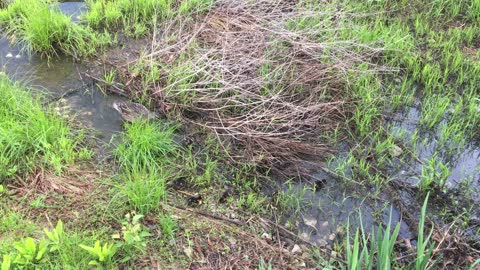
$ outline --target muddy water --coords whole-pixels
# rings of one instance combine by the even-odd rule
[[[58,102],[51,104],[58,108],[61,113],[70,117],[74,117],[84,125],[94,130],[102,141],[107,142],[111,139],[114,134],[120,131],[122,122],[121,117],[112,107],[112,103],[121,97],[109,96],[105,96],[94,86],[92,82],[81,78],[81,75],[88,71],[84,65],[78,63],[74,63],[70,58],[66,57],[51,59],[49,63],[44,59],[36,55],[29,56],[24,53],[19,46],[12,46],[6,38],[0,38],[0,65],[3,71],[7,73],[13,80],[22,82],[31,88],[42,92],[53,99],[58,99]],[[61,11],[72,17],[74,22],[85,8],[85,3],[79,2],[66,2],[58,4]]]
[[[408,225],[401,220],[400,212],[396,207],[390,208],[392,204],[391,199],[387,194],[378,194],[379,199],[371,200],[368,195],[373,194],[374,190],[368,190],[360,185],[343,183],[339,179],[320,171],[310,177],[310,181],[322,180],[325,184],[322,188],[315,192],[309,189],[305,192],[303,200],[305,208],[296,220],[299,235],[306,240],[320,245],[331,244],[334,235],[338,230],[338,226],[344,226],[349,222],[352,228],[357,228],[360,224],[360,217],[364,228],[368,231],[377,226],[379,221],[388,222],[391,208],[392,211],[392,220],[394,224],[400,222],[400,237],[406,239],[415,238]],[[479,229],[480,221],[480,145],[472,143],[467,143],[466,147],[453,155],[446,155],[444,150],[438,144],[439,130],[430,133],[422,132],[422,140],[427,139],[418,145],[414,154],[418,159],[404,160],[396,160],[394,165],[387,173],[395,183],[415,189],[423,166],[418,160],[425,162],[436,153],[443,164],[447,164],[450,171],[446,190],[446,194],[453,195],[454,201],[448,200],[439,205],[431,198],[428,211],[430,216],[442,223],[438,215],[442,210],[442,206],[447,205],[451,209],[455,209],[452,215],[459,215],[464,210],[469,216],[470,222],[465,231],[466,235],[480,241]],[[391,132],[398,135],[397,140],[405,141],[405,145],[409,145],[409,140],[419,126],[419,112],[418,105],[394,116],[399,121],[391,121]],[[407,191],[401,191],[399,195],[404,205],[408,206],[413,204],[418,206],[422,199]],[[295,188],[298,194],[302,194],[303,189],[312,185],[299,183]],[[332,171],[336,164],[331,164],[330,170]]]
[[[387,196],[379,194],[379,199],[373,201],[367,195],[372,194],[375,190],[369,190],[357,184],[349,185],[336,178],[320,170],[309,178],[314,181],[323,181],[324,185],[317,190],[307,189],[303,196],[303,202],[305,207],[299,216],[295,217],[298,234],[301,238],[319,246],[332,245],[342,234],[342,228],[349,223],[352,228],[359,228],[362,226],[368,232],[377,228],[380,221],[387,224],[391,216],[392,224],[400,223],[400,237],[407,239],[413,238],[413,236],[409,227],[401,218],[400,211],[390,203]],[[298,183],[295,188],[298,194],[302,194],[304,189],[309,185]],[[331,164],[333,170],[334,164]]]

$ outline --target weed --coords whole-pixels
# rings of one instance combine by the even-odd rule
[[[15,42],[25,45],[26,50],[30,52],[37,52],[49,56],[55,55],[61,52],[77,57],[94,54],[97,48],[109,44],[110,40],[109,35],[95,33],[91,29],[72,23],[71,18],[61,13],[56,6],[49,1],[27,0],[14,0],[7,8],[0,11],[0,25],[7,27],[7,35],[12,37]]]
[[[81,245],[78,246],[80,247],[88,252],[94,259],[89,262],[89,266],[90,265],[97,267],[97,269],[104,269],[104,267],[108,267],[112,262],[113,257],[115,254],[117,250],[114,244],[112,243],[106,243],[102,246],[98,240],[97,239],[94,246],[92,247],[81,244]]]
[[[432,128],[443,119],[445,113],[450,104],[450,100],[447,96],[434,95],[423,102],[422,107],[422,113],[420,121],[421,125],[427,128]]]
[[[353,247],[350,241],[349,232],[347,229],[347,244],[346,246],[348,270],[361,269],[373,269],[374,261],[376,262],[376,270],[392,269],[392,260],[393,248],[399,233],[400,227],[398,222],[392,232],[391,228],[392,224],[392,211],[390,211],[390,218],[385,229],[380,226],[377,230],[376,234],[372,231],[370,242],[370,247],[368,244],[367,234],[364,230],[361,222],[361,230],[357,229],[353,241]]]
[[[122,222],[121,232],[113,235],[112,236],[113,239],[118,240],[117,245],[118,248],[123,248],[127,256],[121,260],[124,262],[130,260],[133,254],[144,251],[147,246],[147,238],[151,236],[152,234],[146,230],[146,228],[139,221],[144,217],[143,215],[127,214],[125,216],[125,221]]]
[[[63,227],[63,223],[60,219],[57,223],[56,227],[51,231],[44,229],[44,232],[50,242],[49,244],[50,248],[50,252],[58,251],[61,249],[63,238],[64,232]]]
[[[159,222],[163,236],[164,240],[173,240],[175,239],[175,235],[178,228],[177,221],[169,215],[163,215],[159,218]]]
[[[54,169],[57,173],[61,173],[65,166],[73,163],[77,157],[76,148],[79,142],[66,123],[49,109],[44,110],[40,105],[38,101],[16,84],[12,84],[5,76],[0,74],[0,116],[1,120],[0,125],[0,182],[17,174],[26,173],[30,173],[40,167],[50,169]]]
[[[418,225],[418,230],[417,249],[415,263],[415,270],[422,270],[427,269],[426,267],[430,260],[433,250],[433,243],[429,245],[430,239],[433,233],[433,228],[430,232],[426,238],[424,233],[426,209],[428,201],[429,195],[428,193],[424,201],[421,211],[420,217]]]
[[[117,189],[126,197],[127,201],[132,208],[142,214],[146,214],[159,209],[161,204],[165,200],[166,192],[165,187],[166,177],[169,175],[162,169],[156,169],[147,169],[133,170],[122,175],[125,178],[123,183],[117,185]]]
[[[18,253],[13,262],[14,264],[25,267],[33,265],[37,265],[41,264],[46,261],[44,256],[47,252],[48,248],[48,242],[44,239],[40,240],[37,244],[33,238],[29,237],[24,240],[16,242],[15,241],[14,246]]]
[[[285,189],[279,192],[278,193],[275,198],[275,202],[281,210],[295,214],[299,214],[301,211],[307,207],[308,203],[306,200],[306,194],[308,190],[306,186],[302,188],[295,187],[293,183],[289,181],[286,184]]]
[[[423,165],[421,173],[419,177],[419,183],[418,183],[420,190],[426,190],[431,188],[432,183],[437,184],[440,188],[444,187],[450,174],[450,171],[447,164],[443,164],[439,159],[436,152],[431,158],[427,160],[426,164]]]
[[[240,207],[246,208],[249,212],[254,213],[258,213],[262,211],[263,209],[263,205],[265,201],[265,198],[258,194],[257,193],[249,192],[247,195],[243,194],[238,198],[237,205]]]
[[[117,146],[114,154],[119,163],[120,167],[126,171],[140,173],[142,170],[155,169],[158,165],[168,163],[170,155],[175,153],[176,147],[173,138],[173,133],[176,127],[166,127],[157,123],[143,120],[137,120],[133,122],[125,125],[125,132],[122,136],[122,143]]]

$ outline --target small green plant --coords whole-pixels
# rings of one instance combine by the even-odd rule
[[[448,178],[451,173],[448,167],[448,164],[443,164],[439,159],[436,153],[422,166],[422,170],[420,175],[418,185],[421,190],[426,190],[430,188],[433,183],[437,184],[441,188],[443,188],[447,182]]]
[[[0,185],[0,196],[4,191],[4,186],[2,185]]]
[[[433,243],[429,244],[430,243],[430,239],[433,233],[433,228],[430,232],[426,238],[424,234],[425,226],[426,211],[429,195],[427,192],[421,211],[421,213],[418,225],[418,229],[417,248],[415,263],[415,270],[423,270],[427,269],[427,264],[429,263],[434,247]]]
[[[118,248],[122,247],[127,250],[128,254],[132,249],[138,251],[142,251],[146,248],[147,244],[147,238],[153,235],[139,222],[145,216],[141,215],[137,215],[133,214],[125,214],[125,221],[122,222],[121,232],[116,234],[112,235],[112,238],[116,240],[122,240],[116,243]],[[124,259],[124,261],[130,259]]]
[[[177,224],[176,220],[169,215],[164,214],[160,217],[159,221],[162,233],[164,237],[164,239],[173,240],[175,239],[175,234],[177,230]]]
[[[56,227],[51,231],[45,228],[44,231],[45,234],[50,241],[49,244],[50,248],[49,252],[59,251],[61,248],[61,246],[63,239],[64,232],[63,227],[63,223],[60,219],[57,223]]]
[[[97,269],[103,269],[111,264],[113,258],[116,253],[117,249],[114,243],[105,243],[102,247],[99,240],[98,239],[93,247],[92,247],[81,244],[80,243],[79,247],[87,251],[94,259],[89,262],[89,266],[90,265],[97,267]]]
[[[14,260],[14,264],[17,265],[26,267],[31,266],[42,264],[45,260],[45,256],[48,250],[48,241],[42,238],[37,244],[33,238],[29,237],[21,241],[15,242],[14,247],[18,253]]]
[[[3,258],[1,266],[1,270],[10,270],[12,265],[12,257],[9,255],[3,255]]]

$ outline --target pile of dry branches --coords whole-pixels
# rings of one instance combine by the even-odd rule
[[[150,62],[147,66],[152,67],[161,63],[163,77],[151,85],[150,93],[164,111],[193,112],[201,117],[184,117],[185,120],[213,131],[221,141],[231,143],[244,150],[240,155],[250,159],[278,165],[307,155],[320,156],[331,149],[318,138],[323,134],[345,125],[348,112],[346,89],[348,76],[359,63],[367,63],[382,50],[360,44],[356,41],[337,41],[329,33],[336,30],[338,17],[346,15],[336,11],[314,11],[293,1],[269,1],[219,0],[209,13],[193,20],[178,19],[166,22],[156,30],[150,52],[139,58],[136,63]],[[315,20],[314,26],[301,27],[303,22]]]

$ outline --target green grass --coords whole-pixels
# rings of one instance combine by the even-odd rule
[[[31,173],[40,168],[53,170],[58,173],[61,173],[65,167],[73,163],[77,159],[77,155],[76,149],[79,143],[79,138],[75,136],[67,123],[50,109],[42,107],[39,102],[17,84],[13,84],[4,74],[0,74],[0,120],[0,165],[0,183],[19,174],[26,174]]]
[[[355,236],[351,237],[349,230],[347,230],[347,241],[345,250],[348,270],[359,270],[364,269],[369,270],[374,269],[381,270],[396,269],[396,264],[394,259],[396,256],[394,247],[398,237],[400,228],[400,223],[392,227],[391,211],[389,221],[386,225],[385,229],[380,225],[376,231],[372,231],[370,234],[364,230],[363,225],[355,230]],[[433,230],[430,231],[429,235],[425,237],[425,225],[426,209],[429,195],[426,195],[420,215],[418,226],[418,232],[416,255],[413,261],[415,265],[414,268],[405,268],[408,269],[425,270],[430,262],[432,257],[433,245],[431,238]],[[429,267],[433,267],[431,264]]]
[[[7,34],[14,43],[22,44],[29,53],[39,53],[47,56],[51,56],[63,53],[77,57],[86,56],[94,54],[98,48],[106,45],[110,43],[110,37],[106,34],[98,34],[88,28],[72,23],[71,18],[61,13],[52,1],[40,0],[16,0],[4,9],[0,10],[0,26],[5,27]]]
[[[137,172],[143,170],[155,169],[164,164],[168,164],[172,156],[176,156],[176,145],[173,139],[173,134],[175,127],[169,127],[155,122],[151,122],[144,120],[139,120],[125,124],[125,131],[121,137],[122,143],[117,146],[114,154],[121,168],[126,172]]]
[[[160,171],[153,169],[148,170],[131,171],[122,175],[123,181],[117,187],[121,194],[126,197],[126,199],[130,206],[140,214],[147,214],[151,212],[160,210],[160,206],[166,200],[166,192],[165,187],[166,179],[169,175],[159,169]]]
[[[159,210],[161,204],[165,199],[166,194],[165,187],[165,183],[174,175],[173,168],[169,167],[173,165],[178,152],[178,148],[173,140],[173,133],[176,127],[170,127],[155,122],[151,122],[144,120],[137,120],[125,125],[125,131],[121,137],[122,141],[115,149],[114,155],[119,165],[121,182],[116,187],[132,208],[142,214],[146,214],[155,210]]]

